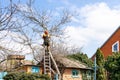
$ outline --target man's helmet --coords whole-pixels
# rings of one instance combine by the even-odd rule
[[[46,34],[48,34],[48,31],[46,30],[43,32]]]

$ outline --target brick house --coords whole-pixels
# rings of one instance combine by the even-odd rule
[[[107,58],[110,54],[111,56],[113,52],[119,52],[120,50],[120,44],[119,46],[120,42],[120,28],[119,26],[116,30],[108,39],[100,48],[100,49],[102,52],[104,56],[104,58]],[[95,54],[92,56],[92,60],[94,60]]]
[[[68,57],[58,54],[55,55],[55,53],[53,56],[57,64],[61,74],[62,78],[62,80],[93,80],[93,69],[85,65],[85,64],[75,60],[67,58]],[[43,64],[43,61],[41,61],[38,65]],[[51,67],[54,69],[53,63]],[[51,75],[54,76],[54,74]],[[44,65],[40,65],[42,66]]]

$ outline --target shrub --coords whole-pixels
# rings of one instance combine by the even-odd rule
[[[42,75],[35,73],[31,74],[23,73],[19,72],[21,73],[16,72],[12,72],[10,73],[9,73],[2,79],[7,80],[49,80],[51,79],[47,76],[49,75],[46,75],[42,74]]]
[[[5,80],[18,80],[18,76],[19,78],[18,73],[8,73],[7,75],[2,78]]]

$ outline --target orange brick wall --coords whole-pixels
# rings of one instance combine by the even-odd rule
[[[63,75],[63,80],[82,80],[82,76],[81,75],[79,71],[79,76],[77,77],[72,77],[72,69],[65,69],[65,71]]]
[[[112,46],[115,42],[119,41],[119,48],[120,48],[120,28],[117,29],[117,31],[107,40],[107,42],[100,48],[103,53],[104,57],[107,58],[109,55],[112,55]],[[120,50],[120,49],[119,50]]]
[[[25,66],[21,69],[28,73],[31,73],[31,70],[32,66]],[[40,66],[40,74],[42,74],[42,68]]]
[[[120,51],[120,26],[110,37],[103,45],[100,49],[102,52],[105,58],[106,58],[110,55],[112,55],[112,46],[115,42],[119,41],[119,53]],[[90,58],[93,60],[94,60],[95,54]]]

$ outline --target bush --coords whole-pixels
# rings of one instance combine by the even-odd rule
[[[36,80],[35,76],[31,74],[30,74],[25,73],[21,75],[19,79],[20,80]]]
[[[49,80],[51,79],[47,76],[49,75],[42,75],[34,73],[33,74],[21,73],[16,72],[12,72],[10,73],[9,73],[2,79],[7,80]]]
[[[2,78],[5,80],[18,80],[18,73],[8,73],[7,75]]]
[[[119,80],[120,78],[120,70],[119,72],[120,68],[120,53],[113,53],[113,54],[107,57],[105,64],[105,69],[108,71],[109,75],[108,73],[108,78],[111,80]]]

